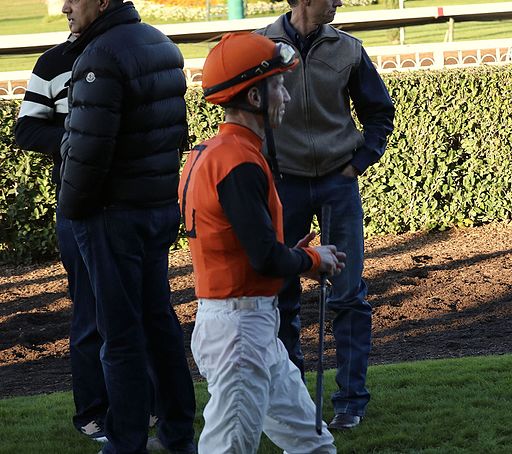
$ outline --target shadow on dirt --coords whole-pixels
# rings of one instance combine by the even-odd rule
[[[500,232],[501,238],[498,242],[495,229],[469,229],[460,234],[446,232],[398,236],[375,244],[368,250],[366,278],[370,291],[368,298],[374,309],[372,364],[408,361],[420,359],[508,353],[512,350],[512,230],[506,226]],[[70,389],[71,385],[67,342],[72,306],[66,297],[65,274],[52,263],[18,269],[0,267],[0,397],[35,394]],[[192,271],[188,254],[173,251],[170,258],[174,308],[186,322],[182,324],[188,353],[195,307]],[[302,318],[304,351],[308,370],[316,369],[318,329],[318,285],[308,285],[303,295]],[[334,340],[331,335],[331,318],[327,317],[325,367],[336,367]],[[189,360],[194,378],[199,378],[190,355]]]

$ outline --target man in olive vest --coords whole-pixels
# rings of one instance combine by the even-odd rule
[[[359,40],[329,25],[342,1],[338,0],[288,0],[292,10],[278,18],[276,22],[257,32],[277,42],[286,43],[294,47],[300,56],[297,71],[285,74],[285,85],[291,96],[281,127],[276,131],[275,138],[280,176],[275,181],[283,205],[285,242],[288,246],[293,245],[308,232],[314,215],[320,218],[322,204],[331,204],[330,241],[347,254],[346,268],[331,280],[332,285],[327,307],[334,312],[333,324],[338,368],[336,379],[339,388],[332,397],[335,416],[329,427],[333,429],[345,429],[357,426],[364,414],[370,396],[365,386],[367,366],[371,340],[371,307],[366,300],[367,288],[362,276],[363,264],[363,216],[357,178],[381,157],[385,150],[387,136],[393,129],[394,108],[386,88]],[[279,336],[286,347],[293,362],[304,372],[304,360],[300,345],[300,282],[298,277],[292,277],[279,295],[281,322]],[[351,102],[362,126],[362,132],[357,128],[352,116]]]

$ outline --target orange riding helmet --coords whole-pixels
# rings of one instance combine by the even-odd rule
[[[214,104],[226,104],[239,93],[253,85],[258,81],[273,75],[293,69],[298,63],[293,47],[285,43],[275,43],[266,37],[252,33],[243,32],[239,33],[226,33],[221,40],[210,52],[203,67],[202,84],[206,100]]]

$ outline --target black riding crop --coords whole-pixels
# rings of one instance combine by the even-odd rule
[[[316,391],[316,430],[319,436],[322,434],[322,419],[323,401],[323,366],[324,344],[325,316],[325,312],[327,292],[327,274],[321,273],[320,290],[319,315],[319,333],[318,356],[317,370]],[[329,244],[331,209],[331,205],[322,205],[321,226],[321,244],[325,245]]]

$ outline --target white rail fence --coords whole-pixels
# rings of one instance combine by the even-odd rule
[[[424,70],[485,65],[503,65],[512,63],[512,39],[503,39],[499,40],[491,40],[394,46],[371,47],[365,48],[380,74],[396,71]],[[9,99],[19,99],[23,97],[31,71],[0,72],[0,98]],[[200,84],[201,82],[204,59],[190,59],[185,61],[184,72],[189,86]]]
[[[395,71],[422,70],[476,66],[485,64],[494,65],[502,65],[512,63],[512,39],[499,39],[497,40],[489,40],[443,43],[373,47],[367,48],[368,53],[380,74]]]
[[[423,69],[438,69],[448,67],[473,66],[483,64],[506,64],[512,62],[512,39],[499,40],[374,47],[366,48],[379,72],[401,71]],[[429,7],[357,12],[342,12],[336,15],[332,25],[348,31],[380,29],[452,21],[494,21],[512,18],[512,1],[499,3],[459,5],[440,7]],[[265,26],[274,21],[274,17],[161,25],[156,27],[177,43],[216,40],[224,33],[231,31],[251,31]],[[41,52],[65,40],[68,32],[55,32],[29,35],[0,35],[0,55],[11,55]],[[0,98],[21,98],[25,92],[30,71],[0,72]],[[200,83],[204,59],[192,59],[185,62],[185,74],[189,85]]]

